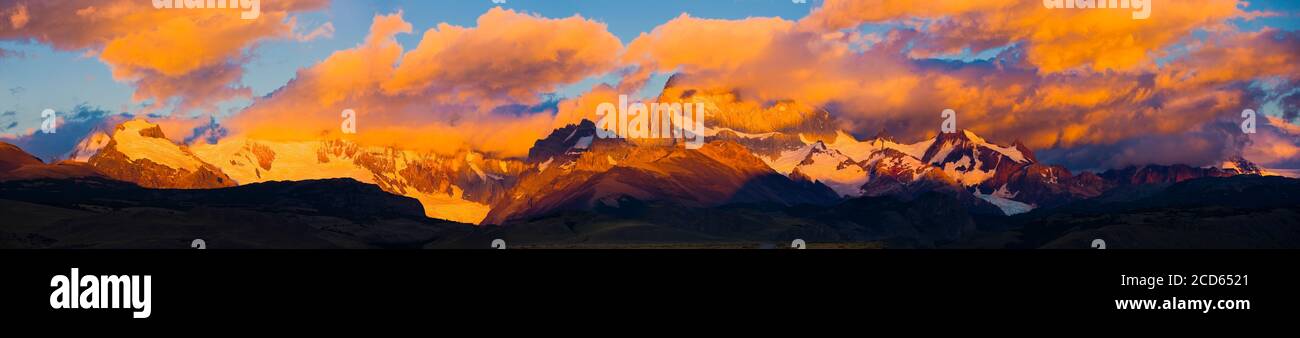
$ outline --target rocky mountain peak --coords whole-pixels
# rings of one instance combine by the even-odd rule
[[[90,165],[111,178],[135,183],[144,187],[155,188],[178,188],[185,189],[231,187],[237,183],[216,167],[199,159],[185,146],[177,144],[166,138],[159,126],[142,119],[135,119],[121,123],[115,127],[106,144],[87,160]]]

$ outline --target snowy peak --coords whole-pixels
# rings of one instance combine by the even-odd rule
[[[1011,146],[1002,146],[991,143],[968,130],[962,130],[952,133],[940,133],[921,158],[927,163],[938,164],[960,160],[962,156],[976,156],[976,152],[995,153],[1017,163],[1025,163],[1034,162],[1020,150],[1025,148],[1022,143]]]
[[[890,174],[890,175],[902,173],[913,174],[918,174],[931,167],[918,159],[899,150],[887,148],[873,153],[865,159],[858,163],[865,168],[869,168],[873,174]]]
[[[490,202],[501,197],[514,178],[528,166],[521,161],[495,159],[486,154],[468,151],[446,155],[402,149],[386,146],[367,146],[344,140],[336,139],[309,141],[272,141],[235,138],[226,138],[215,144],[199,144],[194,146],[193,152],[201,158],[218,166],[241,184],[272,181],[291,181],[338,178],[351,178],[363,183],[373,184],[390,193],[414,198],[420,201],[427,217],[476,224],[486,216]]]
[[[1038,162],[1035,155],[1032,151],[1018,139],[1013,142],[1011,147],[1020,153],[1023,157],[1031,162]]]
[[[777,160],[768,162],[773,168],[797,180],[823,183],[842,196],[875,196],[895,194],[913,194],[923,191],[937,189],[963,194],[968,193],[979,195],[967,196],[971,201],[983,201],[1003,208],[1006,213],[1023,212],[1033,207],[1033,203],[1019,202],[1025,197],[1017,195],[1020,184],[1006,185],[1011,181],[1027,175],[1022,171],[1036,163],[1034,156],[1024,144],[1018,141],[1009,146],[995,144],[968,130],[962,130],[955,133],[945,133],[929,139],[910,144],[900,143],[882,132],[872,139],[861,141],[842,131],[837,132],[832,143],[800,136],[806,146],[783,153]],[[1039,196],[1043,192],[1025,196]],[[999,192],[990,194],[981,192]]]
[[[187,150],[167,139],[158,125],[139,119],[134,119],[117,126],[109,142],[115,144],[115,150],[123,154],[132,161],[147,160],[178,170],[196,171],[204,163]]]
[[[71,152],[65,157],[69,160],[79,162],[87,162],[93,156],[106,146],[111,139],[111,137],[106,131],[95,130],[77,144]]]
[[[794,149],[782,151],[776,159],[763,159],[774,170],[784,175],[788,175],[798,166],[811,155],[816,147],[826,148],[825,144],[819,141],[815,141]]]
[[[630,143],[612,143],[581,153],[567,170],[559,159],[543,161],[548,169],[524,172],[506,197],[494,203],[483,224],[502,224],[567,210],[611,210],[626,206],[625,201],[662,201],[689,207],[709,207],[737,203],[773,203],[783,205],[834,203],[840,197],[826,186],[796,181],[776,173],[749,149],[735,141],[713,141],[696,150],[667,146],[643,146]],[[821,162],[820,158],[814,155],[813,162]]]
[[[829,148],[822,141],[818,141],[808,146],[807,154],[795,168],[820,165],[838,165],[844,163],[854,163],[853,159],[837,150]]]
[[[175,143],[165,137],[161,128],[157,125],[141,119],[134,119],[123,123],[114,128],[112,133],[105,143],[102,134],[93,133],[81,143],[87,146],[77,151],[86,152],[99,147],[87,160],[90,165],[111,178],[135,183],[141,186],[152,188],[179,188],[183,189],[228,187],[236,184],[219,169],[199,159],[186,147]]]
[[[814,142],[811,146],[810,150],[813,152],[825,152],[827,151],[827,147],[825,143],[819,140],[819,141]]]
[[[856,160],[863,160],[869,157],[874,153],[888,149],[897,151],[913,157],[920,158],[924,155],[925,150],[929,148],[934,141],[933,139],[911,144],[905,144],[896,142],[892,137],[886,136],[884,131],[879,132],[876,137],[865,141],[859,141],[851,135],[842,131],[838,131],[835,140],[830,146],[835,149]]]
[[[968,130],[963,130],[953,133],[942,133],[936,137],[921,159],[925,163],[938,167],[963,186],[969,187],[981,184],[991,179],[998,180],[1005,180],[1009,174],[1033,163],[1032,157],[1019,149],[1027,149],[1022,144],[1014,146],[1003,146],[991,143]]]
[[[819,141],[809,145],[809,152],[800,163],[792,169],[790,177],[797,179],[809,181],[818,181],[832,188],[839,196],[857,196],[861,194],[861,186],[869,179],[866,171],[851,158],[837,150],[828,148],[824,143]]]
[[[898,190],[901,185],[905,185],[922,178],[933,169],[930,165],[923,163],[917,158],[895,149],[884,149],[874,153],[869,157],[859,162],[859,166],[866,170],[868,177],[868,182],[861,187],[863,195],[876,196],[887,194]]]

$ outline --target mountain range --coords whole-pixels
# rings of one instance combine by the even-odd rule
[[[829,112],[790,101],[758,105],[737,99],[735,93],[677,89],[671,81],[660,98],[703,103],[707,112],[706,145],[690,150],[671,140],[602,139],[597,136],[595,123],[585,120],[558,128],[534,143],[525,158],[502,158],[468,149],[449,154],[415,151],[395,146],[362,145],[337,137],[291,142],[232,137],[183,145],[170,140],[160,127],[141,118],[95,129],[59,162],[48,164],[12,145],[0,143],[0,175],[13,211],[39,205],[56,205],[60,215],[88,211],[117,213],[146,206],[183,208],[188,216],[208,218],[202,205],[247,202],[233,208],[263,215],[262,221],[280,218],[275,207],[292,208],[286,212],[341,219],[361,228],[369,221],[296,204],[328,201],[335,208],[351,208],[322,187],[366,191],[352,196],[371,200],[391,199],[385,219],[436,219],[439,227],[467,223],[459,237],[506,232],[552,244],[571,242],[576,235],[596,239],[707,242],[798,237],[840,242],[890,241],[890,246],[934,247],[969,240],[975,233],[1025,227],[1020,215],[1045,215],[1123,196],[1156,191],[1189,181],[1274,174],[1238,156],[1215,166],[1147,165],[1098,172],[1073,172],[1065,167],[1039,162],[1033,151],[1019,141],[1006,145],[994,143],[969,130],[954,130],[909,144],[882,133],[863,141],[837,128]],[[86,196],[34,197],[14,193],[51,185]],[[352,239],[344,247],[392,247],[391,242]],[[293,190],[295,203],[255,196],[250,191],[279,195]],[[410,243],[436,246],[428,239],[404,238]],[[580,229],[605,223],[614,224],[612,228]],[[19,236],[44,236],[41,231]],[[306,197],[304,190],[323,195]],[[981,224],[991,218],[999,225]]]
[[[348,177],[380,187],[384,191],[420,200],[426,216],[476,224],[500,224],[572,209],[616,207],[618,199],[666,200],[692,207],[714,207],[732,203],[825,204],[859,196],[897,196],[908,199],[932,190],[954,195],[975,212],[1013,214],[1098,196],[1116,187],[1181,182],[1194,178],[1267,173],[1239,156],[1209,168],[1184,165],[1149,165],[1076,174],[1060,165],[1042,164],[1022,142],[1001,147],[968,130],[943,133],[917,143],[900,143],[884,134],[864,141],[836,129],[832,139],[812,139],[796,130],[752,134],[725,127],[710,128],[707,146],[689,151],[678,144],[659,144],[595,138],[595,125],[589,121],[564,126],[536,142],[525,159],[493,159],[484,153],[464,151],[448,156],[391,147],[368,147],[338,139],[324,139],[313,142],[272,142],[234,137],[217,143],[176,144],[163,135],[160,127],[143,120],[129,120],[108,130],[92,133],[63,161],[48,165],[29,155],[11,155],[13,169],[6,170],[7,179],[96,175],[151,188],[217,188],[265,182]],[[6,143],[5,152],[22,152]]]
[[[536,142],[525,159],[492,158],[485,154],[465,150],[450,156],[386,147],[364,146],[340,139],[299,142],[280,142],[228,137],[217,143],[177,144],[167,138],[158,126],[137,118],[89,135],[62,163],[46,164],[11,145],[4,146],[12,168],[6,172],[7,179],[99,176],[151,188],[210,189],[262,182],[344,178],[375,185],[387,192],[419,199],[427,217],[470,223],[504,224],[565,211],[617,207],[622,199],[666,201],[690,207],[711,207],[739,203],[772,203],[788,206],[802,204],[831,205],[845,198],[891,196],[909,199],[930,191],[953,195],[971,212],[1012,215],[1043,207],[1096,197],[1119,186],[1175,183],[1195,178],[1267,173],[1243,158],[1228,159],[1220,166],[1153,165],[1075,174],[1065,167],[1040,163],[1031,150],[1019,142],[999,146],[965,129],[913,143],[902,143],[883,135],[861,142],[843,131],[828,132],[824,126],[810,129],[805,125],[758,134],[721,126],[710,128],[705,147],[691,151],[671,142],[661,144],[596,137],[595,125],[587,120],[557,129]],[[809,139],[818,134],[829,135],[828,139]]]

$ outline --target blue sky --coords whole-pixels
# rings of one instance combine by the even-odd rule
[[[548,17],[564,17],[579,15],[603,22],[624,43],[683,13],[698,17],[732,19],[756,16],[777,16],[793,20],[806,15],[819,1],[797,4],[789,0],[655,1],[510,0],[499,5],[488,0],[353,1],[345,0],[333,2],[328,9],[298,16],[299,26],[311,29],[328,22],[335,27],[334,37],[304,42],[285,40],[268,41],[249,51],[253,57],[247,65],[242,83],[251,88],[255,96],[262,96],[282,86],[294,77],[297,70],[320,61],[335,51],[350,48],[362,42],[375,15],[402,11],[415,28],[412,34],[399,35],[398,40],[408,51],[417,45],[424,31],[441,23],[473,27],[479,15],[496,6],[539,14]],[[0,40],[0,49],[16,52],[17,56],[0,59],[0,111],[32,112],[13,129],[0,126],[0,132],[17,132],[39,126],[39,112],[46,108],[67,112],[82,104],[111,111],[132,112],[140,107],[131,101],[132,87],[114,81],[107,66],[94,57],[84,57],[81,53],[56,51],[44,45]],[[600,82],[612,83],[618,78],[607,76],[588,79],[561,89],[557,94],[562,97],[571,97]],[[223,104],[218,115],[223,116],[237,111],[248,104],[247,99]],[[660,75],[651,84],[661,84],[667,77]]]

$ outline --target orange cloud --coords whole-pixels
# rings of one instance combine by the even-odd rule
[[[612,102],[618,102],[619,95],[625,95],[629,92],[627,92],[606,84],[598,84],[586,93],[574,98],[566,99],[558,103],[557,108],[557,112],[553,123],[549,129],[557,129],[568,124],[578,124],[584,119],[589,120],[594,122],[599,120],[595,113],[598,106],[603,103]]]
[[[376,16],[366,40],[355,48],[339,51],[312,67],[301,70],[289,84],[250,106],[227,123],[235,134],[262,139],[289,140],[312,140],[324,134],[373,145],[401,145],[405,148],[450,153],[468,148],[504,156],[524,156],[535,141],[549,133],[555,120],[554,111],[530,112],[522,107],[539,103],[541,95],[568,84],[613,70],[622,44],[599,23],[576,16],[555,20],[494,7],[479,18],[477,27],[461,27],[444,24],[425,32],[420,45],[406,52],[393,36],[412,32],[412,26],[402,18],[402,13]],[[357,134],[338,135],[344,108],[357,112]]]
[[[956,53],[967,47],[977,51],[1014,42],[1026,44],[1027,61],[1043,72],[1056,72],[1082,67],[1098,70],[1129,70],[1149,66],[1162,50],[1196,30],[1216,27],[1228,19],[1256,15],[1239,9],[1244,2],[1233,0],[1186,0],[1175,3],[1161,2],[1152,5],[1150,18],[1141,20],[1132,19],[1132,9],[1048,9],[1040,0],[940,1],[919,5],[912,1],[892,0],[827,0],[825,4],[800,22],[802,26],[833,30],[855,27],[864,23],[927,21],[925,37],[916,41],[916,52],[933,55]]]
[[[958,111],[959,125],[1006,143],[1018,138],[1035,149],[1106,146],[1160,135],[1163,140],[1145,145],[1186,143],[1199,136],[1220,137],[1222,132],[1200,132],[1208,124],[1234,116],[1247,107],[1260,104],[1251,83],[1259,79],[1283,78],[1275,93],[1284,93],[1300,84],[1300,34],[1270,30],[1243,32],[1228,24],[1230,19],[1251,17],[1238,1],[1210,0],[1155,6],[1149,20],[1133,20],[1126,10],[1047,10],[1037,1],[1000,1],[940,2],[923,6],[901,1],[830,1],[797,23],[774,18],[707,20],[682,15],[631,41],[623,60],[635,66],[660,72],[677,71],[690,75],[673,84],[684,89],[733,92],[752,102],[795,101],[832,110],[849,130],[865,135],[883,129],[907,140],[933,134],[939,123],[938,112],[948,108]],[[991,60],[959,61],[932,59],[935,55],[949,55],[968,48],[976,51],[992,47],[1005,48]],[[897,23],[886,34],[867,37],[846,28],[873,22]],[[1221,149],[1234,140],[1200,140],[1206,149]]]
[[[1244,146],[1243,155],[1248,159],[1262,163],[1278,163],[1281,168],[1297,168],[1300,164],[1300,126],[1289,122],[1282,118],[1273,116],[1265,116],[1260,122],[1256,134],[1250,135],[1248,144]]]
[[[26,25],[30,18],[28,14],[26,6],[23,4],[18,4],[14,8],[9,16],[9,20],[10,24],[13,29],[21,29]]]
[[[247,50],[259,42],[271,39],[292,37],[296,21],[291,19],[292,13],[318,9],[325,6],[327,0],[297,0],[264,2],[258,20],[244,20],[239,17],[240,9],[181,10],[155,9],[150,1],[118,0],[91,0],[87,1],[6,1],[0,4],[0,13],[9,8],[8,29],[0,25],[0,40],[33,40],[66,51],[83,51],[96,56],[111,68],[115,80],[132,84],[138,88],[132,99],[138,101],[152,100],[158,103],[155,107],[165,106],[175,100],[175,110],[185,112],[194,109],[211,110],[216,103],[235,97],[249,97],[250,91],[237,85]]]
[[[668,72],[682,66],[696,67],[703,69],[733,70],[762,59],[771,57],[775,51],[772,47],[778,36],[789,33],[794,26],[793,22],[777,18],[751,18],[740,20],[717,20],[696,18],[683,14],[648,33],[643,33],[628,46],[624,62],[653,65],[659,71]]]
[[[591,74],[602,73],[611,70],[622,47],[621,42],[608,32],[605,25],[576,16],[560,19],[550,19],[497,8],[490,10],[478,18],[476,27],[466,28],[443,23],[425,32],[419,45],[402,57],[393,77],[381,84],[386,94],[429,94],[448,99],[463,97],[535,103],[538,93],[553,91],[557,84],[576,82]]]

